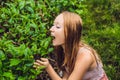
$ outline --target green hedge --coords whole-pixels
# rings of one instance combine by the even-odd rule
[[[39,2],[41,1],[28,0],[26,1],[21,0],[18,0],[14,1],[9,1],[5,2],[3,1],[1,2],[0,17],[0,38],[0,79],[3,80],[16,80],[14,79],[21,80],[28,80],[35,79],[36,75],[37,75],[42,71],[33,69],[34,55],[36,54],[40,54],[41,56],[45,56],[53,50],[54,49],[50,47],[51,39],[46,33],[47,33],[48,26],[50,17],[49,18],[50,14],[47,11],[47,9],[43,1]]]
[[[103,61],[104,67],[108,76],[110,80],[116,80],[120,79],[119,74],[120,76],[120,56],[120,51],[119,53],[120,45],[120,35],[119,37],[120,31],[120,27],[118,23],[120,21],[119,16],[120,18],[120,8],[119,10],[120,5],[119,1],[107,0],[98,1],[94,0],[89,1],[85,0],[70,0],[72,1],[66,0],[7,0],[3,1],[0,1],[0,79],[3,80],[31,80],[35,79],[38,74],[42,71],[41,69],[36,71],[33,67],[34,57],[37,53],[38,54],[44,57],[48,57],[47,54],[51,53],[53,50],[51,43],[51,37],[49,37],[48,31],[49,29],[52,25],[54,18],[61,12],[65,10],[75,12],[81,15],[83,22],[84,25],[83,38],[85,41],[96,49],[100,55]]]

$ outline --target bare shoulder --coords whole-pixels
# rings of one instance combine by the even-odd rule
[[[77,58],[77,59],[81,58],[79,59],[86,59],[84,60],[89,61],[93,62],[93,56],[91,51],[90,50],[90,49],[84,47],[80,47],[78,51]]]
[[[92,52],[88,49],[83,48],[79,48],[78,53],[76,59],[75,66],[73,71],[70,77],[71,79],[78,80],[82,80],[82,79],[84,75],[87,71],[87,70],[91,68],[92,63],[94,62],[92,56],[91,57]],[[77,76],[79,77],[76,77]],[[71,78],[72,77],[74,78]]]
[[[91,49],[84,47],[80,47],[82,48],[79,48],[76,60],[76,64],[80,64],[83,65],[81,64],[82,62],[84,66],[85,64],[89,69],[90,70],[95,69],[93,68],[97,67],[97,65],[95,57],[95,55],[97,59],[98,56],[91,51]],[[86,65],[86,63],[87,63],[87,64]]]

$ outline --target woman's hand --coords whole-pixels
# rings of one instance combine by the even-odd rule
[[[34,62],[34,66],[32,67],[35,67],[37,70],[40,66],[44,66],[45,68],[45,69],[51,78],[53,80],[65,80],[67,79],[62,79],[55,71],[54,69],[49,62],[50,58],[49,60],[46,58],[41,58],[41,60],[37,60]]]
[[[41,58],[40,60],[36,60],[34,63],[33,67],[37,69],[41,66],[44,66],[45,68],[49,68],[47,67],[50,66],[49,60],[46,58]]]

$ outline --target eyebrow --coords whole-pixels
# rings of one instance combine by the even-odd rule
[[[54,25],[58,25],[63,26],[58,22],[54,22]]]
[[[54,22],[54,24],[60,24],[58,22]]]

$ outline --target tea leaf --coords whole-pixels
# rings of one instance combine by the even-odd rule
[[[14,66],[18,65],[21,61],[22,60],[16,59],[10,59],[10,66]]]

